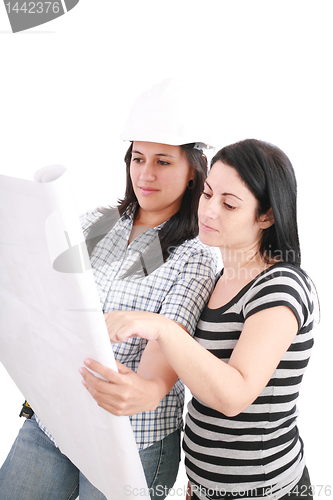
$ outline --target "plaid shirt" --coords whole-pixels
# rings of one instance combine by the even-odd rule
[[[193,335],[201,312],[208,300],[213,288],[216,265],[216,256],[214,251],[204,245],[196,238],[185,242],[171,251],[167,261],[148,274],[145,268],[142,257],[156,239],[157,233],[164,225],[148,229],[127,245],[133,223],[132,215],[124,214],[116,223],[109,233],[96,245],[91,256],[91,263],[104,314],[116,310],[139,310],[159,313],[181,324]],[[174,387],[160,403],[156,410],[139,413],[130,417],[138,449],[143,449],[162,439],[182,426],[182,419],[184,400],[184,387],[179,378]],[[148,341],[140,338],[133,338],[121,344],[112,345],[116,359],[136,372]],[[81,218],[82,227],[85,233],[90,226],[101,214],[97,211],[85,213]],[[138,262],[143,264],[145,272],[137,275],[127,271]],[[52,438],[39,420],[40,427]]]

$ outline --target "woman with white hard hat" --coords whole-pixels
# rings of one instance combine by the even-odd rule
[[[141,95],[132,108],[121,138],[132,142],[125,156],[127,178],[125,195],[116,208],[100,209],[85,214],[81,220],[106,322],[109,327],[109,313],[116,310],[151,311],[165,316],[193,335],[197,321],[212,291],[216,265],[215,254],[198,240],[197,207],[207,173],[207,161],[202,149],[211,147],[205,128],[207,121],[201,114],[196,92],[179,80],[168,79]],[[115,415],[130,415],[131,422],[150,493],[154,492],[161,499],[165,498],[176,479],[180,457],[180,441],[184,396],[184,386],[166,360],[157,343],[139,339],[132,339],[113,348],[119,372],[108,373],[108,382],[102,382],[85,369],[81,369],[84,384],[100,406]],[[73,500],[80,494],[80,500],[105,500],[105,496],[91,484],[60,450],[36,414],[23,425],[13,448],[0,471],[1,500],[21,498],[23,490],[25,500],[40,498],[51,500]],[[91,369],[103,376],[106,368],[91,360]]]

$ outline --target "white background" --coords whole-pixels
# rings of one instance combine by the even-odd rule
[[[299,428],[305,447],[313,485],[332,485],[331,381],[332,329],[330,318],[332,221],[332,59],[332,10],[330,1],[256,0],[176,0],[136,0],[82,0],[71,12],[49,23],[26,32],[12,34],[4,5],[0,3],[0,52],[1,56],[0,99],[0,173],[32,179],[34,171],[44,166],[59,163],[69,168],[79,212],[102,205],[114,204],[124,191],[124,156],[127,146],[118,139],[131,104],[140,93],[166,77],[178,77],[194,83],[202,92],[204,101],[195,105],[208,107],[212,115],[211,122],[218,148],[237,140],[253,137],[274,143],[286,152],[295,167],[299,188],[299,229],[303,256],[302,265],[316,283],[321,303],[322,320],[315,332],[316,341],[312,359],[305,377],[300,402]],[[5,458],[22,422],[18,415],[24,399],[0,365],[0,465]],[[186,482],[183,463],[172,497],[183,498],[179,490]],[[318,498],[327,497],[323,490]]]

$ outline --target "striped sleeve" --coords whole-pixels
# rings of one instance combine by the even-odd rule
[[[248,292],[243,308],[243,314],[245,320],[252,315],[262,310],[279,306],[285,306],[292,310],[298,322],[299,331],[306,325],[313,311],[313,305],[311,295],[311,287],[308,280],[301,270],[293,266],[283,265],[285,266],[272,268],[272,269],[258,278]]]

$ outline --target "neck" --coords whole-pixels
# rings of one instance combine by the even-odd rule
[[[263,260],[260,255],[258,246],[257,244],[252,247],[240,250],[241,249],[236,250],[226,247],[220,248],[224,269],[224,274],[225,279],[231,279],[251,281],[255,276],[267,268],[268,266]]]
[[[145,211],[140,207],[138,214],[133,223],[134,226],[141,226],[150,227],[152,228],[158,226],[170,218],[175,213],[170,213],[170,215],[169,215],[165,213],[153,212],[149,212]]]

